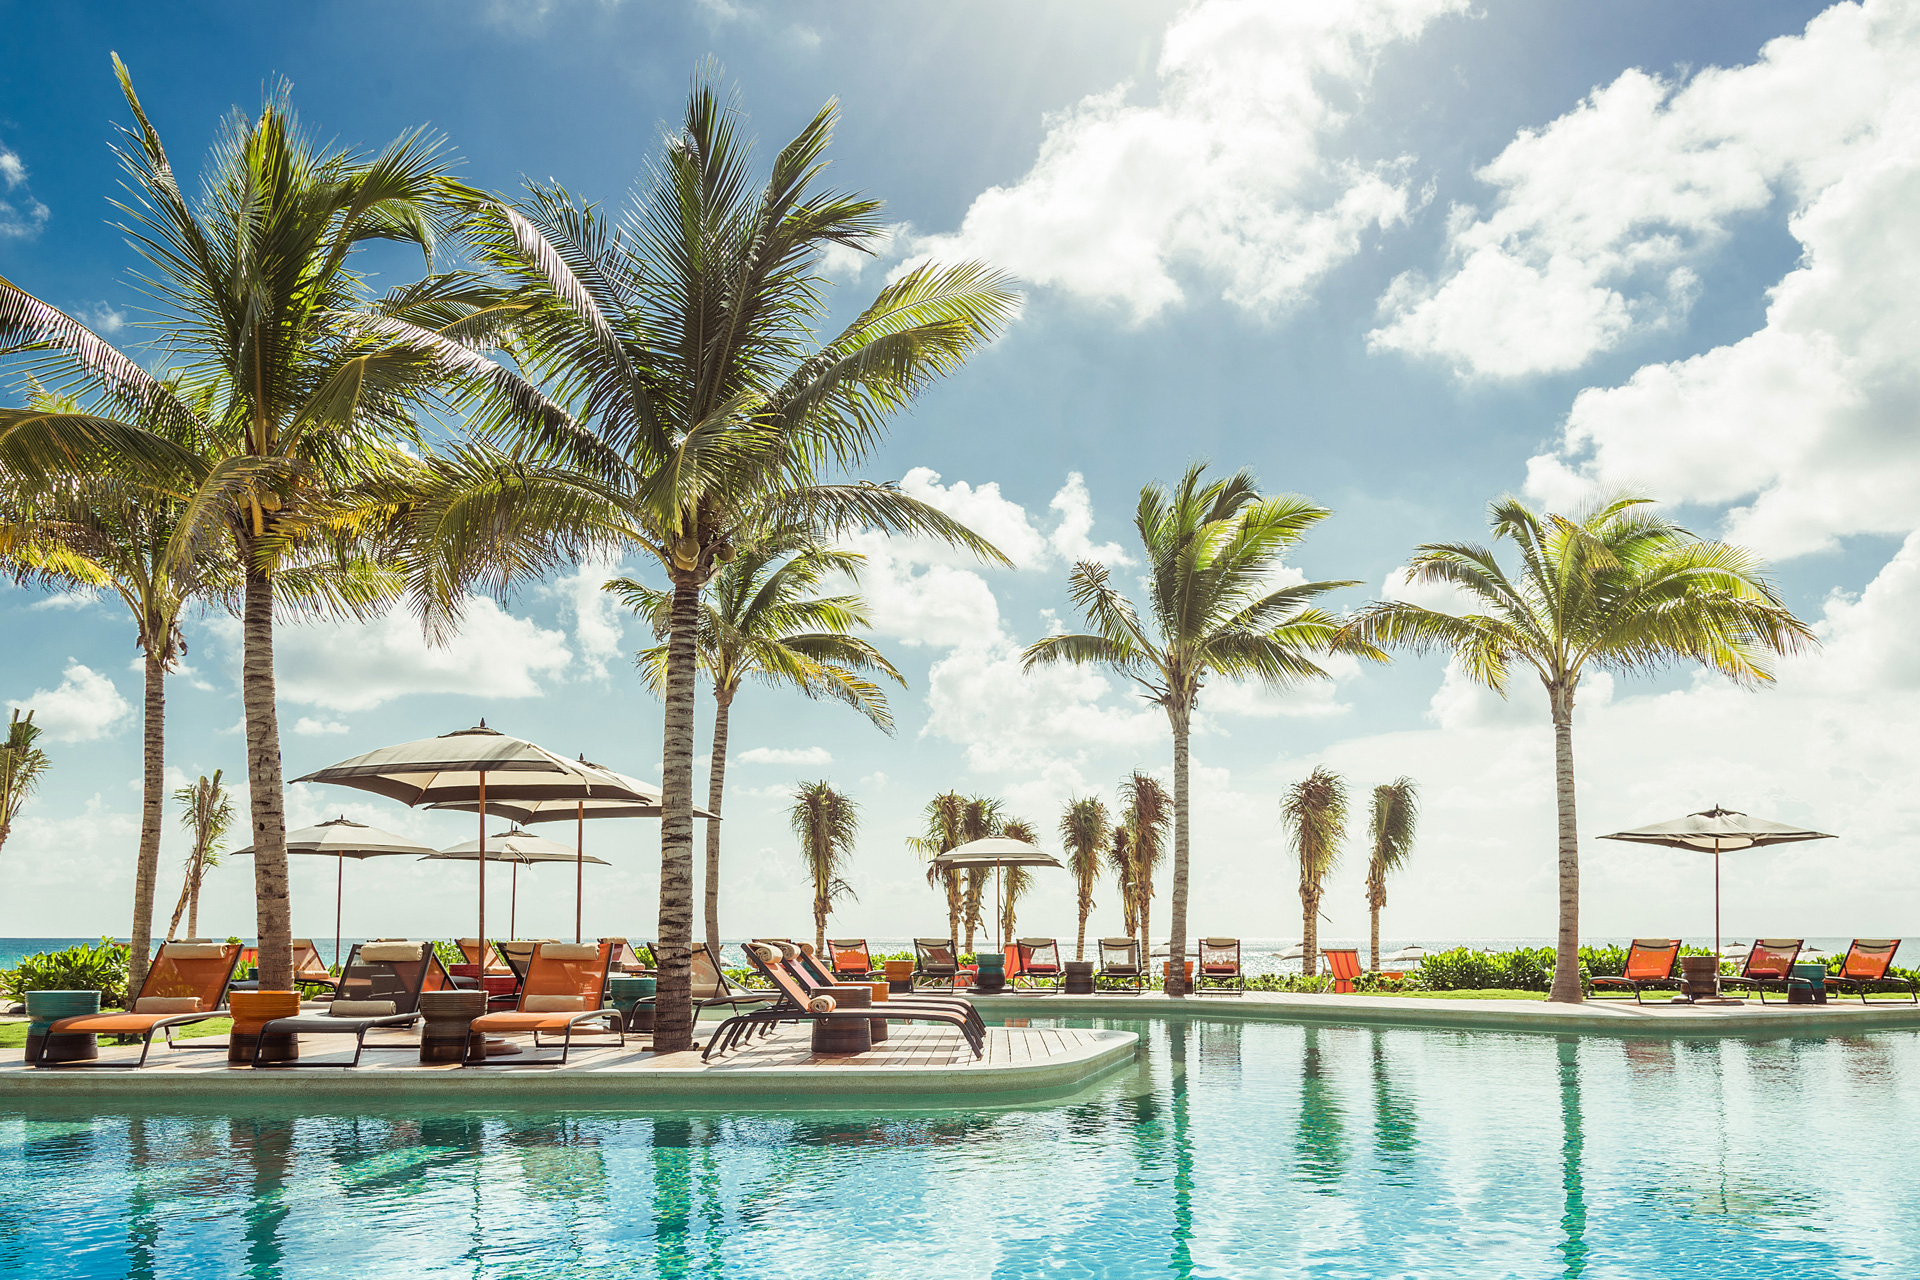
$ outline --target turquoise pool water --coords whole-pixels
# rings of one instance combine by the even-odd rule
[[[357,1116],[280,1110],[92,1115],[71,1105],[0,1110],[0,1274],[42,1277],[822,1277],[1422,1277],[1904,1277],[1920,1275],[1920,1034],[1901,1031],[1812,1040],[1621,1040],[1199,1021],[1106,1024],[1143,1033],[1139,1060],[1075,1096],[1013,1109],[644,1114],[610,1110],[437,1110],[408,1104]]]

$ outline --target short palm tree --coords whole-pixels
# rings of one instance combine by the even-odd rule
[[[1124,807],[1120,821],[1128,830],[1131,865],[1128,881],[1133,893],[1132,915],[1140,941],[1142,957],[1151,954],[1150,922],[1155,876],[1165,858],[1167,833],[1173,819],[1171,798],[1158,780],[1137,769],[1122,781],[1119,797]]]
[[[30,708],[23,718],[18,708],[12,710],[6,740],[0,747],[0,848],[4,847],[13,823],[27,799],[32,795],[51,767],[51,758],[34,743],[44,730],[33,723],[33,712]]]
[[[1078,912],[1075,960],[1083,960],[1087,921],[1095,904],[1092,899],[1093,888],[1099,877],[1102,862],[1112,837],[1112,827],[1107,808],[1097,797],[1070,799],[1061,819],[1059,830],[1063,846],[1067,850],[1069,870],[1075,882]]]
[[[1379,658],[1378,650],[1342,633],[1337,619],[1311,604],[1319,596],[1354,582],[1318,581],[1271,589],[1272,576],[1287,551],[1330,512],[1298,496],[1261,497],[1252,476],[1244,471],[1211,483],[1198,463],[1190,467],[1172,493],[1157,484],[1143,488],[1134,519],[1148,564],[1149,624],[1097,563],[1078,563],[1070,575],[1070,594],[1091,629],[1089,633],[1050,636],[1029,647],[1023,656],[1027,667],[1056,662],[1104,665],[1140,683],[1148,698],[1166,710],[1173,736],[1174,857],[1169,995],[1183,996],[1189,874],[1189,738],[1193,709],[1209,674],[1279,687],[1328,675],[1313,659],[1338,650]]]
[[[182,892],[167,931],[168,941],[175,940],[183,912],[187,917],[188,937],[198,937],[198,903],[206,871],[219,865],[223,842],[231,830],[234,820],[231,794],[222,782],[222,772],[217,769],[210,779],[203,774],[195,784],[177,789],[173,799],[185,808],[179,820],[191,837],[191,847],[186,860]]]
[[[1002,802],[988,797],[973,796],[966,799],[962,812],[962,844],[1003,834],[1001,816]],[[965,871],[962,921],[965,933],[964,951],[974,951],[976,934],[984,925],[984,895],[992,873],[984,867],[970,867]]]
[[[1377,785],[1373,790],[1369,818],[1370,853],[1366,883],[1366,895],[1371,917],[1370,968],[1376,972],[1380,971],[1380,912],[1387,904],[1387,878],[1404,867],[1412,853],[1418,814],[1417,786],[1411,778],[1403,776],[1390,783]]]
[[[1559,901],[1556,971],[1549,999],[1578,1003],[1579,875],[1571,723],[1579,681],[1589,668],[1625,674],[1653,670],[1675,662],[1698,662],[1748,687],[1772,680],[1766,657],[1796,653],[1815,643],[1812,631],[1787,608],[1765,576],[1763,562],[1742,547],[1699,539],[1654,510],[1647,498],[1627,495],[1604,497],[1570,515],[1539,514],[1509,495],[1490,504],[1493,540],[1513,542],[1521,560],[1519,572],[1509,576],[1490,547],[1467,543],[1424,543],[1407,567],[1411,583],[1445,585],[1463,594],[1479,612],[1451,614],[1398,600],[1372,603],[1350,622],[1345,633],[1361,644],[1447,652],[1469,678],[1505,696],[1511,669],[1518,662],[1534,669],[1546,690],[1555,744]]]
[[[1283,818],[1299,867],[1299,892],[1303,913],[1303,971],[1308,977],[1317,974],[1318,924],[1325,877],[1337,865],[1345,838],[1348,807],[1346,784],[1340,776],[1318,765],[1307,778],[1291,786],[1283,801]]]
[[[1129,937],[1137,937],[1138,900],[1135,888],[1135,864],[1132,846],[1132,833],[1122,814],[1122,820],[1115,824],[1112,830],[1110,847],[1107,851],[1108,864],[1113,870],[1123,913],[1123,933]]]
[[[1000,914],[1001,946],[1006,946],[1016,935],[1017,907],[1020,899],[1033,888],[1034,878],[1030,869],[1023,866],[1012,866],[1004,869],[1004,881]],[[1038,846],[1038,835],[1034,828],[1023,820],[1015,818],[1004,821],[1000,833],[1003,837]]]
[[[923,835],[908,838],[907,845],[927,859],[926,877],[929,887],[939,890],[945,897],[949,921],[948,938],[957,942],[963,906],[962,872],[933,860],[939,855],[966,843],[967,799],[954,791],[934,796],[925,809],[926,826]]]
[[[816,928],[816,951],[824,955],[826,923],[835,901],[854,894],[846,879],[859,823],[857,805],[823,780],[797,786],[790,812],[790,825],[799,842],[802,862],[813,889],[813,911]]]
[[[857,579],[864,556],[820,545],[803,531],[778,531],[741,551],[714,574],[702,605],[697,661],[712,683],[715,711],[707,809],[718,818],[722,814],[731,707],[743,682],[751,678],[773,686],[794,689],[810,698],[838,700],[856,709],[889,734],[893,721],[885,694],[865,673],[877,672],[904,686],[904,678],[871,643],[850,633],[870,623],[860,595],[811,596],[824,579],[839,573]],[[670,631],[671,595],[627,577],[604,584],[651,623],[657,637]],[[710,820],[706,823],[705,927],[708,944],[718,948],[721,937],[718,921],[722,822]],[[665,686],[667,645],[659,644],[638,654],[641,669],[657,692]]]

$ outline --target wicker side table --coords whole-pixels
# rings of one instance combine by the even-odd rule
[[[814,1053],[839,1055],[866,1052],[872,1048],[871,1019],[821,1019],[812,1024],[811,1048]],[[815,989],[831,996],[839,1009],[863,1009],[871,1006],[872,988],[864,984],[847,984]]]
[[[486,1055],[485,1036],[471,1030],[471,1023],[487,1012],[488,994],[480,990],[422,992],[419,1005],[424,1018],[421,1036],[420,1062],[458,1062],[484,1059]]]

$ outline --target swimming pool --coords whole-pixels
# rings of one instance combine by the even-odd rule
[[[1076,1096],[1010,1109],[776,1113],[440,1110],[409,1106],[353,1116],[268,1109],[95,1116],[69,1102],[0,1111],[0,1274],[45,1277],[796,1277],[1541,1277],[1871,1277],[1920,1275],[1920,1216],[1911,1212],[1920,1156],[1920,1033],[1901,1030],[1808,1040],[1629,1039],[1176,1019],[1098,1024],[1142,1033],[1139,1059]]]

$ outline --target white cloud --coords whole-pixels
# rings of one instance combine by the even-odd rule
[[[1097,669],[1059,665],[1022,671],[1019,647],[1002,637],[960,648],[931,665],[927,698],[930,715],[922,734],[942,737],[964,746],[970,769],[987,773],[1010,774],[1045,767],[1096,748],[1103,750],[1158,740],[1170,733],[1164,712],[1135,698],[1113,706],[1114,683]]]
[[[28,606],[29,610],[38,611],[79,609],[92,606],[100,601],[101,595],[99,591],[90,589],[78,589],[50,595]]]
[[[1219,679],[1210,681],[1200,701],[1201,714],[1210,719],[1221,717],[1272,718],[1324,718],[1344,715],[1352,710],[1352,704],[1341,699],[1342,686],[1360,676],[1360,663],[1349,655],[1335,654],[1317,660],[1332,678],[1307,681],[1288,688],[1276,690],[1256,683]]]
[[[95,332],[107,335],[117,334],[126,326],[127,317],[125,313],[102,301],[86,309],[82,317]]]
[[[574,622],[574,639],[581,657],[584,677],[604,681],[608,673],[608,663],[625,651],[625,611],[615,596],[601,589],[604,582],[625,575],[625,566],[614,558],[598,558],[581,563],[574,573],[560,578],[550,588]]]
[[[1835,6],[1811,21],[1802,35],[1773,40],[1750,66],[1705,69],[1688,80],[1629,70],[1544,128],[1524,130],[1475,177],[1496,190],[1490,209],[1456,206],[1449,221],[1446,267],[1436,282],[1412,272],[1397,278],[1381,301],[1382,325],[1369,336],[1374,347],[1444,360],[1466,376],[1505,378],[1572,370],[1638,331],[1670,324],[1686,314],[1699,285],[1689,262],[1723,242],[1736,224],[1787,196],[1794,232],[1817,253],[1808,219],[1877,169],[1912,167],[1920,80],[1920,19],[1909,5],[1869,0]]]
[[[1113,566],[1132,564],[1132,558],[1115,542],[1093,544],[1089,537],[1093,522],[1091,501],[1082,473],[1069,472],[1066,483],[1052,498],[1049,508],[1060,516],[1057,526],[1048,536],[1048,544],[1060,558],[1069,562],[1091,561]]]
[[[1414,39],[1439,15],[1464,9],[1463,0],[1367,0],[1335,5],[1273,4],[1258,0],[1200,0],[1183,9],[1164,33],[1153,103],[1130,102],[1131,83],[1089,96],[1046,122],[1048,131],[1033,166],[1019,181],[978,195],[956,232],[921,239],[913,248],[924,259],[984,258],[1028,281],[1122,308],[1141,321],[1184,299],[1183,275],[1200,274],[1230,302],[1259,314],[1273,314],[1296,304],[1331,270],[1358,251],[1368,231],[1403,221],[1417,198],[1403,158],[1367,162],[1341,153],[1341,140],[1352,106],[1365,94],[1379,53],[1393,43]]]
[[[336,735],[348,733],[351,727],[343,722],[304,716],[297,719],[294,728],[294,733],[305,736]]]
[[[0,142],[0,180],[9,191],[26,181],[27,171],[24,163],[17,154]]]
[[[109,678],[69,658],[60,684],[52,690],[38,689],[24,699],[11,699],[8,705],[25,711],[33,710],[35,723],[43,728],[49,741],[80,742],[96,740],[115,732],[133,709]]]
[[[17,152],[0,143],[0,182],[10,198],[0,198],[0,239],[30,238],[37,234],[50,217],[50,210],[26,189],[28,170]]]
[[[825,748],[816,746],[804,748],[778,748],[756,747],[734,757],[738,763],[779,765],[824,766],[832,762],[834,756]]]

